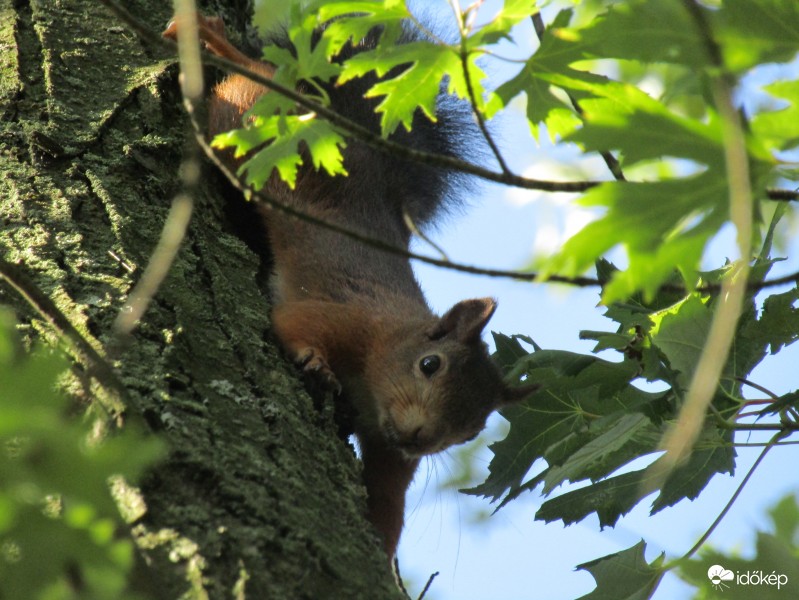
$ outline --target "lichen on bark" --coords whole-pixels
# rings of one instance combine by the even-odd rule
[[[208,166],[189,232],[168,276],[130,342],[114,359],[115,370],[130,395],[127,413],[140,416],[169,446],[169,456],[139,484],[141,504],[130,525],[149,564],[138,575],[157,597],[229,598],[242,593],[248,598],[400,598],[375,535],[363,517],[364,499],[357,460],[347,442],[339,438],[329,410],[314,405],[270,338],[268,300],[259,284],[260,260],[236,234],[225,207],[225,186]],[[152,252],[178,184],[176,176],[187,132],[171,57],[145,46],[95,0],[0,1],[0,255],[18,264],[96,349],[102,351],[112,340],[112,324]],[[13,305],[29,333],[55,343],[55,333],[6,286],[0,286],[0,303]],[[169,19],[170,6],[158,0],[135,0],[125,6],[156,31]],[[247,2],[216,2],[245,23]]]

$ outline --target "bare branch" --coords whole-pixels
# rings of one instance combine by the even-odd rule
[[[131,293],[125,305],[120,311],[114,324],[114,329],[119,341],[130,334],[142,317],[170,270],[182,243],[193,212],[193,200],[200,177],[201,168],[200,161],[201,154],[196,143],[190,143],[180,169],[183,191],[174,198],[157,245],[142,276]],[[180,0],[176,3],[177,9],[176,19],[180,22],[178,41],[181,75],[181,88],[187,112],[193,116],[195,112],[195,105],[202,100],[204,86],[200,55],[200,45],[195,0]]]
[[[324,118],[332,115],[331,121],[337,124],[346,123],[352,126],[351,132],[361,140],[387,151],[396,151],[406,158],[474,174],[496,181],[529,189],[540,189],[546,191],[584,191],[602,183],[597,181],[561,182],[550,182],[491,172],[451,157],[420,152],[381,138],[372,132],[352,123],[297,93],[236,64],[203,52],[203,61],[245,76],[286,96],[309,109],[317,111]],[[281,203],[261,192],[256,192],[221,164],[196,124],[198,143],[209,159],[219,167],[233,185],[246,195],[253,198],[267,206],[359,241],[377,249],[443,268],[478,275],[532,282],[541,280],[539,272],[479,267],[420,255],[312,216]],[[127,23],[146,43],[174,50],[174,43],[153,32],[114,0],[99,0]],[[603,286],[607,281],[594,277],[550,275],[545,281],[583,287]],[[776,286],[799,282],[799,271],[780,278],[763,282],[749,282],[747,289],[758,290]],[[778,200],[799,200],[799,193],[786,190],[768,190],[768,196]],[[682,285],[664,284],[660,290],[678,293],[688,293],[689,289]],[[701,293],[713,293],[721,290],[718,284],[708,284],[692,290]]]
[[[99,403],[119,426],[129,398],[127,391],[110,364],[75,327],[59,308],[55,304],[52,299],[42,292],[21,268],[0,258],[0,278],[4,279],[57,333],[66,344],[69,350],[85,368],[88,375],[92,377],[104,388],[119,399],[116,403],[102,398]]]
[[[216,66],[226,71],[240,74],[263,86],[288,98],[300,106],[316,114],[345,131],[352,136],[376,149],[396,155],[409,160],[474,175],[487,180],[521,188],[555,192],[582,192],[601,184],[601,181],[584,181],[562,182],[532,179],[509,173],[499,173],[453,157],[417,150],[384,138],[367,128],[344,117],[298,92],[226,59],[202,52],[203,63]],[[159,34],[154,33],[114,0],[99,0],[126,23],[145,41],[150,44],[174,50],[175,46],[173,42],[161,38]]]

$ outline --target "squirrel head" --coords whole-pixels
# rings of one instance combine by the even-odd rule
[[[490,298],[462,300],[439,318],[433,317],[421,327],[415,322],[392,335],[383,355],[372,360],[366,374],[371,392],[377,403],[377,421],[380,433],[410,458],[436,453],[453,445],[472,440],[483,429],[490,413],[499,408],[522,400],[538,389],[537,385],[510,387],[504,383],[499,369],[488,354],[487,345],[481,341],[481,333],[496,309],[496,301]]]

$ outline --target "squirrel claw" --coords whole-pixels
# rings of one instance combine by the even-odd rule
[[[326,360],[317,349],[310,347],[298,353],[296,359],[296,363],[302,367],[304,373],[311,375],[312,377],[323,384],[324,388],[337,394],[341,393],[342,387]]]

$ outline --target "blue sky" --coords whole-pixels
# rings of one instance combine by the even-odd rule
[[[399,553],[403,574],[412,581],[411,597],[416,597],[430,573],[441,571],[426,598],[433,600],[486,600],[491,598],[569,600],[591,592],[595,584],[589,573],[573,571],[576,565],[632,546],[642,538],[647,541],[649,561],[664,550],[669,558],[679,556],[691,547],[724,506],[761,449],[742,448],[739,455],[735,477],[717,476],[695,502],[685,501],[652,517],[648,515],[650,496],[616,526],[600,532],[595,516],[565,529],[560,522],[548,524],[534,521],[534,514],[543,500],[537,492],[529,493],[486,520],[475,520],[474,516],[493,509],[486,500],[438,489],[438,483],[447,479],[450,457],[442,456],[423,464],[408,497],[407,522]],[[587,215],[570,205],[571,196],[528,192],[481,184],[464,215],[454,217],[434,237],[454,261],[498,268],[521,268],[534,250],[541,251],[563,240],[565,233],[584,223]],[[465,297],[492,296],[499,298],[499,308],[489,327],[497,332],[529,334],[541,347],[590,353],[593,343],[577,339],[580,329],[615,329],[614,324],[603,317],[596,290],[522,283],[460,274],[423,265],[414,266],[433,308],[441,312]],[[756,528],[768,529],[766,510],[786,494],[799,491],[793,467],[799,459],[799,448],[773,449],[708,543],[717,547],[751,554]],[[521,105],[515,105],[503,119],[498,131],[507,160],[514,171],[555,179],[575,178],[575,167],[604,177],[602,162],[593,157],[578,165],[579,155],[573,149],[538,146],[528,133]],[[797,389],[795,371],[799,356],[799,344],[763,361],[751,378],[779,394]],[[724,231],[710,246],[706,267],[722,266],[726,256],[735,256],[730,231]],[[692,597],[691,588],[669,575],[654,596],[655,600],[679,600]],[[785,254],[793,258],[776,266],[772,274],[776,276],[799,270],[799,238],[794,231]],[[757,89],[765,77],[782,77],[799,72],[795,63],[790,70],[769,70],[748,82],[742,99],[754,103]],[[527,24],[516,31],[519,56],[531,52],[523,41],[535,37]],[[500,439],[504,421],[497,415],[484,435],[490,441]],[[492,454],[484,447],[475,462],[485,471]],[[766,441],[742,435],[737,441]],[[488,2],[484,8],[489,14],[497,2]],[[493,74],[501,79],[508,76],[497,69]]]

